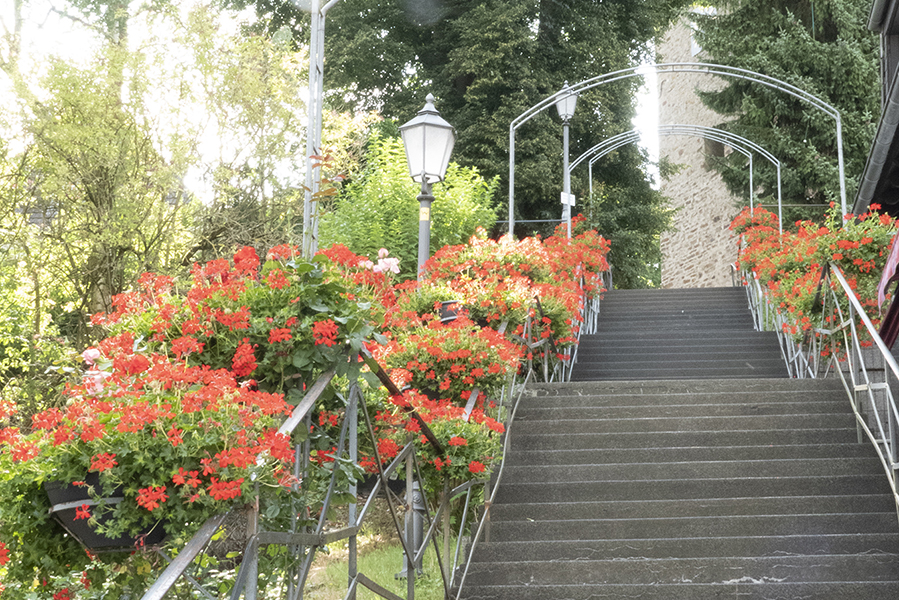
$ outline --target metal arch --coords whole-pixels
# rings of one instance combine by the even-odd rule
[[[509,233],[514,230],[514,179],[515,157],[515,133],[519,127],[541,112],[552,106],[564,95],[575,93],[579,94],[604,84],[639,76],[648,71],[653,70],[658,73],[701,73],[745,80],[760,84],[786,93],[813,106],[835,119],[841,204],[841,212],[845,215],[847,211],[841,117],[837,109],[819,98],[787,82],[753,71],[724,65],[684,62],[637,66],[612,72],[585,80],[552,94],[517,117],[510,123],[509,154]]]
[[[771,162],[777,169],[778,216],[782,233],[782,205],[781,162],[769,152],[757,144],[741,136],[715,128],[697,125],[670,124],[657,127],[657,131],[662,135],[696,135],[724,143],[748,158],[750,171],[750,207],[754,210],[753,175],[753,154],[744,147],[735,144],[734,140],[742,142],[749,148],[756,151]],[[592,166],[594,162],[616,149],[634,142],[640,138],[640,131],[633,129],[606,139],[581,155],[572,163],[571,170],[589,157],[589,174],[590,192],[592,196]]]

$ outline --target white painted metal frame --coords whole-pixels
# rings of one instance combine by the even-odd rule
[[[778,217],[782,223],[782,181],[781,162],[765,149],[745,137],[715,128],[697,125],[672,124],[660,126],[656,129],[660,135],[695,135],[724,143],[748,158],[750,174],[749,182],[750,192],[750,208],[754,211],[753,155],[746,147],[756,151],[767,159],[775,166],[777,173],[777,183]],[[608,138],[587,151],[578,157],[568,169],[572,170],[589,157],[588,169],[589,173],[589,188],[591,197],[593,193],[593,185],[592,168],[594,163],[604,156],[618,148],[640,140],[640,132],[635,129]],[[734,142],[739,142],[744,145],[739,145]]]
[[[837,109],[819,98],[787,82],[754,71],[723,65],[685,62],[638,66],[612,72],[582,81],[557,92],[533,106],[514,119],[510,124],[509,141],[509,232],[514,232],[515,136],[517,129],[537,115],[555,105],[562,97],[571,93],[582,94],[590,89],[613,82],[640,76],[650,71],[663,74],[668,73],[698,73],[745,80],[784,92],[806,103],[823,112],[835,120],[841,207],[842,214],[847,214],[845,175],[843,150],[841,117]]]

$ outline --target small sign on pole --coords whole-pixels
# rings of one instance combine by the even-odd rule
[[[575,195],[570,193],[562,192],[561,195],[561,203],[565,205],[575,206]]]

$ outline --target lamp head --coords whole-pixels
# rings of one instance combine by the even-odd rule
[[[566,80],[563,90],[560,93],[560,97],[555,104],[559,114],[563,121],[567,121],[571,119],[575,111],[578,95],[570,91],[570,86]]]
[[[400,127],[410,173],[413,180],[419,183],[430,183],[444,179],[455,140],[455,129],[441,117],[435,108],[433,95],[428,94],[424,108],[412,119]]]

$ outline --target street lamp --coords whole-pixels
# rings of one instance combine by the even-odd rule
[[[562,200],[563,208],[562,219],[567,222],[567,233],[569,240],[571,237],[571,208],[574,200],[570,192],[569,153],[569,122],[575,111],[578,95],[570,91],[570,86],[566,80],[565,86],[561,93],[561,96],[555,105],[563,122],[563,189]]]
[[[420,204],[419,222],[418,271],[419,281],[423,275],[423,266],[429,256],[430,236],[430,207],[434,199],[431,193],[432,183],[444,179],[455,140],[455,132],[452,126],[443,119],[435,108],[433,95],[428,94],[424,108],[412,119],[399,128],[404,144],[410,175],[414,181],[421,183],[421,192],[417,198]]]

